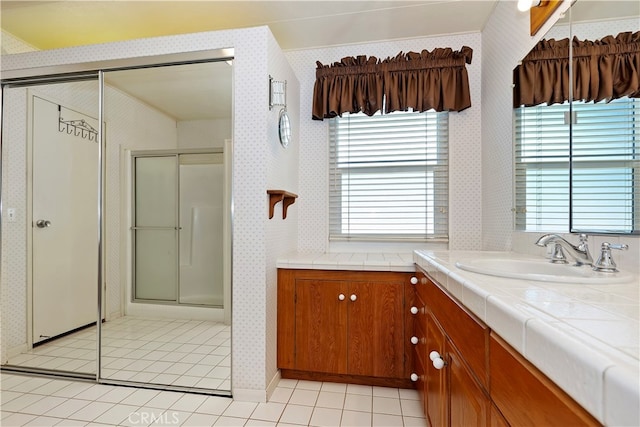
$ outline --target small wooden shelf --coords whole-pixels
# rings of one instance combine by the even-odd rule
[[[289,206],[293,204],[298,196],[297,194],[292,193],[282,190],[267,190],[267,194],[269,194],[269,219],[273,218],[274,214],[274,208],[277,203],[281,201],[283,202],[283,219],[285,219],[287,214],[287,210]]]

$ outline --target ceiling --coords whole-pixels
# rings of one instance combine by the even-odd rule
[[[25,41],[40,50],[139,38],[268,25],[283,50],[300,49],[395,39],[481,31],[495,6],[496,0],[352,0],[330,1],[306,0],[221,1],[213,0],[187,1],[159,1],[153,0],[117,1],[33,1],[29,0],[13,1],[1,0],[0,5],[2,29]]]

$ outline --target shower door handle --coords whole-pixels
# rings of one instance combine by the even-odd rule
[[[36,221],[36,226],[39,228],[46,228],[50,226],[51,226],[51,222],[48,220],[42,220],[42,219]]]

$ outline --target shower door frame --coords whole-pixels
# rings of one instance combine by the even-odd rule
[[[210,308],[222,308],[217,306],[185,303],[180,303],[180,232],[181,228],[180,205],[180,155],[201,154],[222,154],[226,163],[227,157],[225,152],[226,146],[222,147],[199,149],[140,150],[131,151],[129,155],[131,160],[130,181],[131,196],[129,201],[130,205],[128,210],[131,214],[129,227],[131,243],[130,248],[130,269],[129,273],[131,294],[129,299],[130,303],[150,304]],[[136,298],[136,231],[145,228],[137,226],[136,217],[136,158],[174,157],[176,166],[175,211],[175,245],[176,261],[175,288],[176,300],[163,300]],[[229,178],[225,172],[225,177],[223,195],[226,195],[230,185]],[[223,309],[228,311],[226,295],[223,299]],[[224,281],[228,280],[223,273],[223,290],[228,290]],[[223,247],[224,254],[232,249],[229,247]],[[223,199],[223,206],[225,209],[229,201]],[[223,221],[223,228],[227,228],[226,221]],[[223,245],[228,243],[224,238]],[[156,229],[159,227],[152,227],[148,229]],[[227,268],[223,263],[223,269]]]

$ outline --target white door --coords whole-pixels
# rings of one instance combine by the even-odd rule
[[[95,322],[97,318],[98,234],[98,210],[97,199],[98,177],[98,146],[95,137],[91,140],[86,132],[78,131],[78,127],[59,125],[59,115],[68,120],[84,120],[97,130],[97,120],[33,95],[32,172],[32,266],[33,292],[32,296],[33,332],[33,343],[38,342]]]

